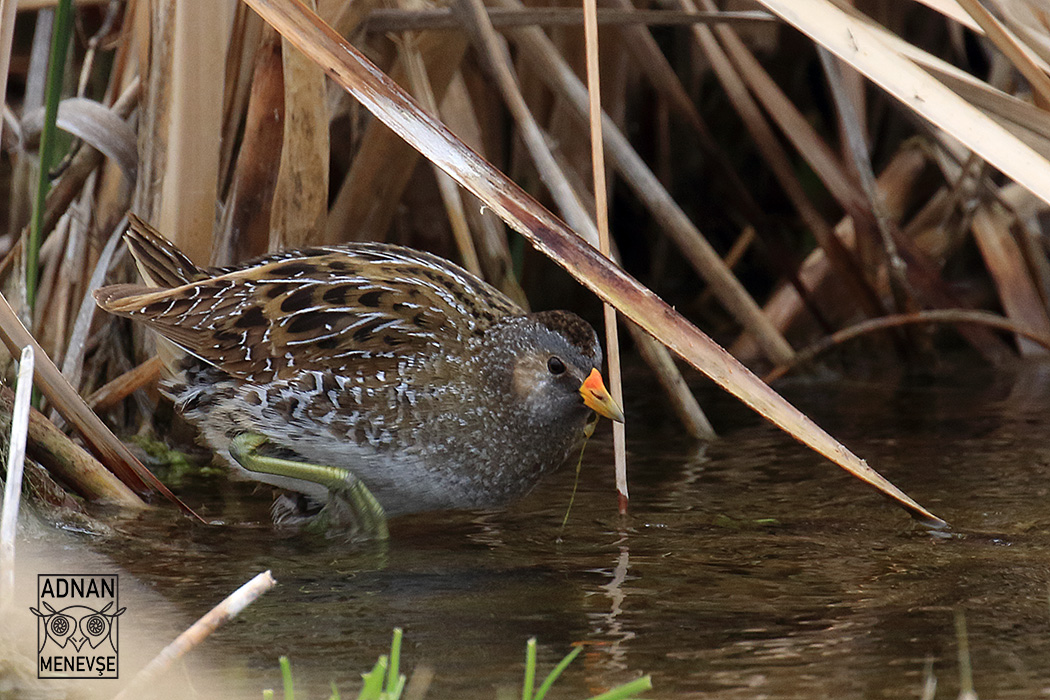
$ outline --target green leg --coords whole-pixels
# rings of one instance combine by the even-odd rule
[[[251,472],[281,476],[319,484],[328,489],[329,499],[315,521],[317,527],[326,531],[330,529],[346,529],[371,539],[388,539],[388,528],[384,509],[364,484],[348,470],[336,467],[294,461],[260,454],[259,450],[269,441],[266,437],[252,433],[241,433],[230,444],[230,454],[242,467]]]

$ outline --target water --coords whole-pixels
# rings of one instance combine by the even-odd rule
[[[429,665],[436,673],[429,698],[495,698],[498,690],[519,686],[526,638],[538,637],[541,674],[577,644],[585,651],[564,676],[554,697],[581,697],[651,672],[657,697],[754,698],[919,697],[929,659],[939,682],[937,697],[954,698],[958,691],[954,611],[965,610],[977,693],[982,697],[1029,698],[1050,694],[1050,512],[1047,508],[1050,419],[1050,366],[1031,364],[1003,372],[969,368],[923,378],[877,377],[870,381],[790,382],[778,387],[786,397],[913,497],[954,526],[949,534],[932,534],[869,489],[713,389],[701,394],[722,440],[701,449],[680,436],[655,397],[629,400],[632,507],[626,520],[616,514],[607,425],[590,445],[567,529],[559,528],[574,484],[568,467],[508,511],[419,515],[394,521],[388,545],[354,546],[275,536],[266,522],[267,492],[213,481],[183,495],[234,525],[206,527],[163,513],[120,526],[126,535],[90,541],[131,575],[175,606],[163,618],[192,620],[259,571],[270,568],[280,584],[193,653],[208,662],[194,672],[223,688],[223,696],[257,698],[264,687],[279,687],[276,658],[291,656],[300,698],[327,697],[330,680],[352,697],[364,672],[388,646],[393,626],[405,627],[403,669]]]

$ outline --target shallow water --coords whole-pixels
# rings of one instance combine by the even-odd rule
[[[529,497],[507,511],[428,514],[393,521],[389,544],[364,546],[276,536],[265,521],[268,492],[243,485],[183,491],[211,517],[250,524],[205,527],[165,514],[121,527],[133,536],[91,542],[192,620],[256,573],[270,568],[280,584],[194,652],[212,662],[206,673],[225,687],[228,697],[260,698],[261,688],[278,686],[277,656],[291,656],[300,698],[327,697],[330,680],[351,697],[363,673],[388,646],[393,626],[405,627],[403,669],[429,664],[437,671],[429,697],[487,698],[519,684],[526,638],[537,636],[543,674],[577,643],[586,650],[564,676],[554,697],[579,697],[651,672],[657,698],[918,697],[928,658],[939,681],[937,697],[955,697],[958,691],[954,610],[966,611],[976,690],[981,697],[1034,697],[1050,694],[1050,512],[1047,508],[1050,419],[1050,366],[1032,364],[1003,372],[969,368],[924,378],[818,382],[793,381],[778,387],[786,397],[912,496],[952,524],[950,534],[932,534],[870,490],[713,389],[701,393],[722,440],[700,449],[681,437],[654,397],[628,405],[632,512],[621,520],[613,493],[608,427],[603,425],[589,448],[567,529],[559,529],[573,486],[572,468],[561,470]]]

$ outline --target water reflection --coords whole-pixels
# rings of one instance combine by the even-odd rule
[[[932,377],[887,381],[791,382],[781,388],[787,397],[906,491],[955,526],[950,537],[934,536],[863,486],[719,393],[704,403],[723,439],[701,450],[679,437],[673,423],[650,418],[663,409],[642,399],[632,409],[647,418],[630,427],[631,515],[618,517],[606,432],[592,441],[567,531],[559,529],[575,476],[567,468],[509,511],[418,515],[394,522],[390,544],[359,547],[275,536],[266,523],[265,496],[244,485],[187,493],[234,525],[207,528],[165,515],[124,528],[126,535],[102,546],[130,572],[194,617],[259,570],[271,568],[280,585],[207,643],[207,653],[240,671],[223,677],[231,697],[253,697],[277,683],[276,656],[291,655],[301,694],[326,697],[329,680],[348,693],[387,645],[392,627],[405,626],[405,667],[426,663],[435,669],[431,697],[493,698],[496,690],[519,683],[526,638],[539,638],[541,670],[548,669],[577,643],[586,651],[563,679],[562,697],[580,696],[651,671],[659,697],[896,697],[921,695],[926,661],[931,658],[942,698],[957,693],[953,610],[966,609],[977,693],[987,697],[1032,697],[1050,692],[1050,542],[1047,504],[1050,418],[1050,366],[1024,365],[1009,373],[967,369]]]

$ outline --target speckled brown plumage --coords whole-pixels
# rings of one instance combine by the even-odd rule
[[[594,330],[576,315],[561,310],[527,314],[499,291],[438,256],[388,244],[362,243],[278,253],[241,266],[209,270],[199,268],[144,223],[134,217],[126,240],[149,286],[117,285],[98,290],[95,297],[105,310],[143,322],[186,353],[164,386],[180,410],[201,428],[204,440],[231,463],[227,445],[238,433],[257,432],[299,460],[345,468],[360,478],[390,514],[432,509],[495,505],[522,495],[577,447],[594,404],[582,387],[602,357]],[[253,478],[323,498],[316,485],[252,473]]]

